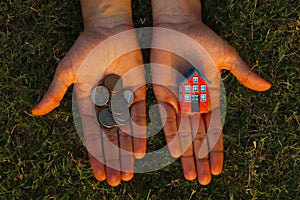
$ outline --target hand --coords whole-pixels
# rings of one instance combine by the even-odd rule
[[[157,29],[154,28],[151,55],[151,69],[153,83],[164,83],[153,85],[155,95],[159,103],[163,106],[165,111],[161,108],[162,121],[165,121],[164,130],[170,153],[174,157],[181,157],[182,166],[185,178],[188,180],[193,180],[198,176],[198,182],[203,185],[209,184],[211,180],[211,174],[216,175],[221,174],[223,163],[223,144],[222,121],[220,107],[220,70],[225,69],[229,70],[237,79],[248,88],[258,91],[264,91],[269,89],[271,85],[266,81],[251,71],[239,56],[235,49],[222,39],[209,28],[201,22],[201,6],[195,1],[189,1],[179,0],[175,2],[152,0],[154,24]],[[177,83],[179,76],[177,72],[180,74],[186,74],[192,65],[196,67],[202,66],[201,72],[213,83],[210,87],[210,109],[208,113],[198,113],[194,114],[182,113],[178,104],[177,93],[178,95],[178,87]],[[189,2],[193,2],[193,6],[188,6]]]
[[[134,162],[134,157],[141,158],[144,156],[146,149],[146,128],[145,94],[144,75],[144,68],[139,66],[143,66],[143,62],[142,57],[131,20],[120,20],[120,16],[105,16],[103,23],[91,22],[94,19],[103,19],[100,17],[94,17],[99,14],[92,15],[91,7],[87,1],[82,2],[83,14],[85,21],[85,30],[79,37],[71,49],[58,66],[52,82],[48,90],[41,101],[33,108],[32,113],[35,115],[43,115],[51,111],[58,106],[69,86],[74,83],[74,89],[76,93],[76,99],[81,120],[85,146],[88,150],[92,169],[96,178],[100,181],[106,180],[110,185],[115,186],[119,184],[121,180],[127,181],[133,178]],[[132,123],[121,127],[118,133],[114,133],[100,127],[95,116],[95,107],[91,100],[91,91],[105,75],[112,73],[119,75],[123,80],[124,87],[134,91],[135,99],[131,107],[131,111]],[[109,4],[111,1],[93,1],[95,7],[97,2]],[[110,13],[106,6],[106,12],[102,12],[98,10],[94,13]],[[135,69],[134,73],[128,73],[131,69]]]

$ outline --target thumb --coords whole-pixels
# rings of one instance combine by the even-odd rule
[[[226,57],[225,61],[225,65],[224,69],[228,69],[244,86],[250,89],[258,91],[264,91],[268,90],[271,86],[269,82],[262,78],[252,71],[251,71],[247,65],[240,57],[233,47],[230,46],[229,52],[227,49],[226,51],[230,54]]]
[[[58,106],[69,86],[73,83],[74,83],[75,77],[73,73],[69,70],[67,69],[71,69],[62,64],[64,62],[62,61],[63,62],[59,64],[57,68],[53,79],[48,90],[42,99],[32,110],[32,114],[35,115],[43,115],[48,113]]]

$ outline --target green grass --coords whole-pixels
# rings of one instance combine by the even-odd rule
[[[136,174],[132,181],[123,183],[117,187],[111,187],[105,182],[98,182],[93,176],[85,149],[77,135],[72,116],[71,100],[72,90],[68,91],[59,108],[44,117],[33,117],[28,114],[33,105],[42,97],[52,79],[56,66],[66,53],[82,30],[82,22],[79,2],[64,1],[16,0],[14,1],[1,1],[0,6],[1,63],[0,74],[1,121],[0,150],[0,199],[210,199],[296,199],[300,197],[299,136],[299,109],[300,105],[299,94],[300,38],[299,2],[290,0],[267,1],[203,1],[203,20],[217,33],[232,44],[253,70],[271,82],[273,86],[268,92],[258,93],[245,88],[228,72],[223,72],[227,95],[227,116],[224,129],[225,157],[224,169],[221,175],[213,178],[211,184],[205,187],[201,186],[195,181],[185,181],[179,161],[161,170],[145,174]],[[135,27],[152,26],[150,1],[133,0]],[[149,57],[149,51],[144,50],[144,55]],[[156,145],[152,139],[149,143]]]

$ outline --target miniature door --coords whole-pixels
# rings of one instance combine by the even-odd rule
[[[192,95],[192,99],[191,110],[193,112],[200,112],[201,108],[200,110],[199,95]]]

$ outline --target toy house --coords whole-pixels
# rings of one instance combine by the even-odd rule
[[[187,74],[187,75],[184,79],[179,81],[178,83],[179,89],[179,98],[180,108],[182,113],[191,113],[195,112],[206,113],[208,112],[209,104],[209,97],[208,84],[211,84],[210,83],[198,70],[194,69]]]

